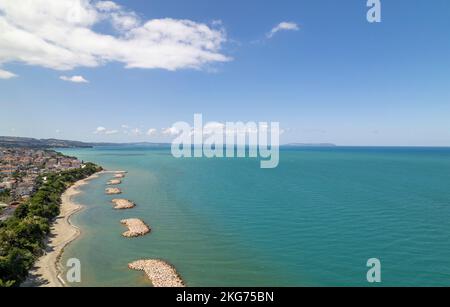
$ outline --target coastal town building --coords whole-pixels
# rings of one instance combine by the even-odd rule
[[[43,150],[43,149],[0,147],[0,192],[3,195],[8,195],[8,197],[3,196],[0,201],[3,205],[0,209],[0,220],[5,220],[5,212],[11,215],[14,211],[17,204],[29,198],[36,190],[36,183],[38,178],[44,174],[65,171],[82,167],[82,162],[73,157],[68,157],[51,150]]]

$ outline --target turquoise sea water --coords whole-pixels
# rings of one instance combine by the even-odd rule
[[[279,168],[271,170],[259,169],[259,161],[251,159],[174,159],[168,150],[139,147],[113,147],[77,150],[63,150],[64,153],[97,163],[111,170],[125,170],[130,171],[121,187],[124,192],[122,197],[135,201],[138,207],[127,211],[114,211],[110,202],[113,197],[104,194],[105,185],[112,175],[103,175],[86,186],[76,200],[87,207],[71,220],[82,229],[83,235],[66,249],[62,262],[74,257],[80,259],[82,267],[82,283],[73,286],[150,286],[143,273],[128,270],[127,263],[138,259],[161,258],[173,264],[189,286],[366,286],[366,263],[369,258],[379,258],[382,264],[382,286],[411,286],[450,285],[450,149],[428,148],[314,148],[282,150]],[[136,239],[121,238],[124,229],[120,224],[121,218],[140,217],[152,227],[152,234]]]

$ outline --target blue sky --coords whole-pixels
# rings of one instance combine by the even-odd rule
[[[110,58],[110,52],[102,49],[101,59],[91,48],[93,43],[81,40],[73,48],[83,44],[83,50],[96,56],[95,64],[77,58],[68,70],[65,57],[59,67],[49,67],[54,53],[45,54],[36,62],[31,51],[38,47],[28,45],[2,46],[1,37],[8,34],[0,26],[0,70],[12,73],[17,77],[0,79],[0,105],[1,109],[0,134],[44,138],[52,137],[88,141],[128,142],[139,141],[161,142],[171,140],[160,131],[178,121],[193,122],[193,113],[202,113],[206,121],[279,121],[283,129],[282,142],[330,142],[342,145],[399,145],[450,146],[450,2],[443,0],[426,1],[382,0],[382,23],[368,23],[366,19],[366,0],[331,1],[321,0],[264,1],[208,0],[167,0],[161,1],[115,0],[122,13],[131,14],[143,23],[171,17],[171,26],[180,24],[180,20],[189,20],[197,25],[204,24],[213,32],[212,37],[197,36],[189,44],[196,45],[209,39],[217,45],[204,56],[204,50],[194,50],[203,56],[201,64],[192,62],[200,58],[197,54],[176,64],[167,64],[163,54],[159,60],[136,58],[132,51],[124,55],[118,51]],[[125,37],[130,29],[120,32],[106,21],[86,25],[97,34]],[[32,17],[18,15],[12,6],[0,8],[0,17],[15,25],[18,19],[33,23],[33,7],[29,8]],[[270,38],[266,35],[283,21],[298,25],[298,30],[281,30]],[[81,76],[89,82],[79,83],[61,80],[61,76]],[[171,57],[185,54],[183,47],[176,45]],[[2,49],[15,51],[11,55],[2,57]],[[159,132],[153,135],[145,134],[152,127]],[[138,60],[138,68],[124,68]],[[54,43],[68,47],[66,41]],[[98,127],[105,127],[98,133],[94,133]]]

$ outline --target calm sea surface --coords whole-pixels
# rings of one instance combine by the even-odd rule
[[[143,147],[111,147],[79,150],[63,150],[64,153],[97,163],[110,170],[125,170],[130,171],[122,185],[123,197],[137,202],[135,210],[113,211],[110,200],[115,197],[104,195],[105,185],[112,175],[103,175],[86,186],[76,200],[87,207],[71,220],[82,229],[83,235],[66,249],[62,261],[75,257],[80,259],[82,267],[82,286],[150,286],[143,273],[129,270],[126,264],[137,259],[162,258],[173,264],[189,286],[366,286],[367,259],[376,258],[381,259],[383,286],[409,286],[450,285],[450,149],[428,148],[313,148],[282,150],[279,168],[271,170],[259,169],[259,161],[252,159],[174,159],[168,149],[155,149]],[[141,218],[152,227],[152,234],[136,239],[127,239],[120,236],[124,229],[119,220],[133,217]]]

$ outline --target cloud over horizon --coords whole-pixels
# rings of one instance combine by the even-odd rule
[[[157,129],[153,128],[149,128],[151,129],[148,129],[147,134],[146,132],[147,136],[156,136],[158,132]]]
[[[119,133],[119,131],[117,130],[109,130],[102,126],[100,126],[96,128],[96,130],[92,133],[99,135],[114,135]]]
[[[214,24],[210,26],[192,21],[168,18],[147,20],[141,20],[137,13],[129,10],[111,1],[73,0],[1,0],[0,5],[0,65],[12,62],[16,62],[63,71],[81,67],[98,67],[111,62],[119,62],[124,64],[125,68],[161,69],[172,71],[180,69],[202,69],[206,64],[231,61],[229,57],[220,52],[226,40],[226,33],[220,25]],[[96,26],[107,23],[111,26],[111,33],[101,33]],[[11,78],[14,74],[0,69],[0,78]]]

